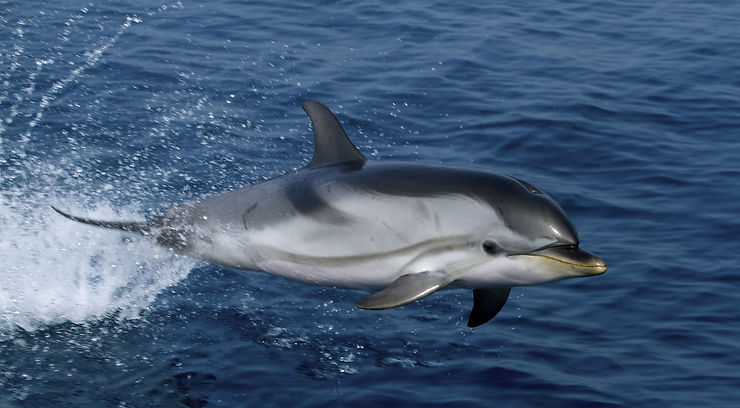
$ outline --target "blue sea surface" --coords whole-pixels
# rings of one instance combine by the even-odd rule
[[[740,3],[733,1],[511,1],[468,3],[437,1],[68,1],[0,2],[0,407],[381,407],[738,407],[740,394]],[[252,184],[300,168],[312,157],[312,131],[300,104],[309,98],[321,101],[336,113],[353,142],[371,160],[403,160],[481,167],[526,179],[558,200],[578,229],[582,245],[605,259],[610,269],[602,276],[513,289],[507,305],[492,322],[474,329],[465,327],[473,296],[466,290],[443,291],[401,308],[379,312],[354,308],[366,292],[301,285],[258,272],[240,271],[174,254],[138,236],[76,224],[53,212],[51,205],[94,218],[139,219],[175,204]]]

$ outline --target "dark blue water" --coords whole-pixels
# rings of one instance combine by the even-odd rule
[[[363,406],[733,407],[740,398],[740,163],[740,7],[735,1],[695,2],[501,2],[483,7],[450,2],[165,2],[9,2],[0,3],[0,405],[12,407],[110,407]],[[51,212],[50,203],[89,216],[138,219],[176,203],[254,183],[304,165],[312,154],[312,134],[300,104],[310,98],[332,107],[361,151],[371,158],[481,166],[527,179],[557,199],[577,226],[583,246],[604,257],[610,269],[602,276],[513,290],[509,302],[495,321],[474,330],[464,327],[472,296],[466,291],[442,292],[402,308],[381,312],[360,311],[352,304],[366,293],[308,286],[173,255],[135,236],[77,225]]]

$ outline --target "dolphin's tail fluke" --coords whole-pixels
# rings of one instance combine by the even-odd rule
[[[64,212],[53,206],[52,207],[55,211],[65,217],[75,221],[91,225],[107,228],[117,229],[125,231],[147,234],[152,228],[149,224],[141,222],[128,222],[106,221],[95,220],[76,216]]]

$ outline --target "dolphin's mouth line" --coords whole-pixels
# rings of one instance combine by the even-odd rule
[[[547,255],[535,254],[529,254],[529,256],[538,256],[551,259],[565,264],[570,265],[576,266],[581,268],[598,269],[603,269],[603,271],[606,271],[606,265],[600,265],[584,264],[572,262],[559,258]]]
[[[562,264],[567,265],[581,269],[596,272],[600,274],[605,272],[607,268],[605,262],[600,258],[581,249],[574,245],[566,245],[554,246],[550,245],[531,252],[511,254],[510,256],[527,256],[547,258]]]

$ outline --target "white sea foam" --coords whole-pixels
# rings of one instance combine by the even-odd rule
[[[2,230],[0,234],[0,339],[13,337],[19,328],[28,331],[64,322],[86,323],[114,315],[119,319],[136,319],[149,307],[160,292],[185,278],[197,261],[189,258],[178,256],[158,247],[145,238],[117,231],[88,226],[68,220],[53,212],[44,200],[39,200],[33,205],[20,205],[0,196],[0,223]],[[91,212],[78,208],[68,208],[72,212],[103,219],[140,219],[132,209],[118,214],[108,205],[102,204]]]
[[[26,158],[26,150],[47,110],[67,88],[83,78],[86,71],[98,65],[104,54],[134,25],[143,21],[135,14],[127,15],[112,34],[87,43],[72,56],[65,54],[65,45],[88,16],[88,9],[84,7],[68,18],[52,54],[34,55],[26,60],[36,62],[21,73],[17,72],[27,51],[26,19],[15,22],[11,50],[0,57],[10,68],[0,74],[0,100],[11,104],[9,109],[0,120],[0,144],[4,149],[0,164],[8,165],[0,175],[4,190],[0,192],[0,340],[12,337],[20,330],[31,331],[59,323],[70,322],[83,324],[111,316],[121,319],[138,318],[164,289],[182,280],[196,263],[193,259],[178,256],[158,247],[145,238],[118,231],[101,229],[73,222],[55,213],[48,204],[62,205],[76,201],[59,197],[51,200],[59,171],[58,163],[66,160],[62,152],[51,157],[49,162],[34,160],[12,160],[13,156]],[[120,213],[115,212],[109,202],[89,198],[84,201],[98,203],[94,208],[64,207],[74,213],[104,219],[141,219],[136,208],[128,208]],[[58,79],[47,88],[40,88],[37,79],[44,71],[53,68],[58,70]],[[12,124],[18,136],[10,138],[5,148],[3,136]],[[59,68],[68,66],[70,71],[65,76]],[[13,84],[24,84],[21,89]],[[16,123],[22,119],[28,123]]]

